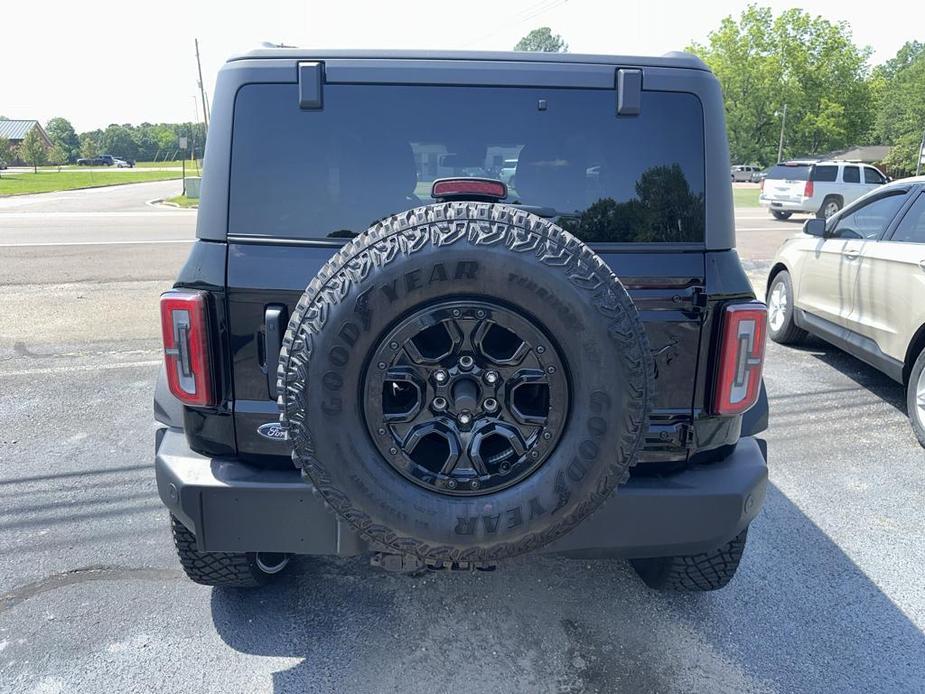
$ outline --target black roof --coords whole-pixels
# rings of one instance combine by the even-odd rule
[[[290,47],[259,48],[243,54],[232,56],[229,61],[252,59],[289,59],[304,60],[343,59],[448,60],[539,62],[596,64],[695,69],[709,71],[708,67],[696,56],[683,52],[672,52],[659,56],[637,56],[528,52],[393,50],[310,49]]]

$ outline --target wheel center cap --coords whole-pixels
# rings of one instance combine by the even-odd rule
[[[473,412],[477,410],[479,403],[479,387],[475,380],[470,378],[461,378],[454,383],[452,387],[452,395],[454,407],[457,411],[467,410]]]

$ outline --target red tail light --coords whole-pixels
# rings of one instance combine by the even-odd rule
[[[211,363],[208,343],[206,294],[202,292],[174,290],[162,293],[160,305],[164,354],[169,388],[172,394],[185,404],[193,406],[214,406],[212,382]]]
[[[814,186],[813,181],[809,180],[805,184],[803,194],[804,197],[812,197],[814,193]]]
[[[501,181],[492,179],[476,178],[448,178],[435,180],[433,184],[431,196],[435,199],[470,198],[482,198],[492,200],[499,200],[505,198],[507,194],[507,186]]]
[[[752,302],[729,306],[725,309],[719,355],[719,365],[714,398],[714,413],[721,415],[739,414],[749,409],[757,400],[760,391],[765,349],[767,309],[763,303]]]

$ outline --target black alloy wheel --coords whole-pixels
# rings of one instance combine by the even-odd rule
[[[422,487],[445,494],[474,495],[496,491],[519,482],[541,466],[554,449],[566,422],[569,402],[568,376],[557,349],[535,322],[514,309],[489,301],[449,300],[430,305],[403,319],[383,340],[368,364],[364,390],[364,412],[369,433],[384,459],[401,474]]]

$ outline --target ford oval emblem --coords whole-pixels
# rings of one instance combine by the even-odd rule
[[[258,427],[257,432],[265,438],[276,441],[281,441],[286,440],[286,433],[279,422],[268,422]]]

